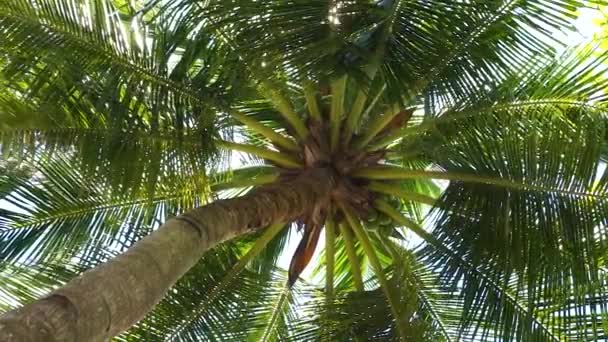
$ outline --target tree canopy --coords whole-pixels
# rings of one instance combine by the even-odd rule
[[[0,215],[0,308],[5,311],[34,299],[127,248],[171,217],[219,198],[236,197],[304,168],[325,163],[349,176],[333,202],[299,223],[279,222],[216,247],[185,275],[145,319],[115,340],[357,341],[402,339],[437,341],[571,341],[608,339],[608,299],[606,277],[608,206],[608,132],[604,42],[599,37],[579,46],[567,46],[558,33],[571,32],[581,8],[602,6],[602,1],[550,0],[222,0],[129,1],[119,0],[1,0],[0,5]],[[324,235],[322,255],[310,265],[323,284],[296,278],[309,261],[296,252],[291,270],[282,269],[277,261],[303,229],[306,242]]]

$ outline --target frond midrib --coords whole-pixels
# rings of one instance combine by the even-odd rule
[[[262,342],[267,342],[271,335],[272,331],[285,304],[285,302],[289,294],[290,288],[288,285],[285,285],[278,298],[273,309],[272,314],[270,318],[267,326],[266,326],[261,339]]]
[[[418,296],[422,301],[426,307],[430,312],[434,320],[438,324],[443,335],[446,338],[447,342],[451,342],[452,340],[449,335],[442,320],[439,315],[436,311],[434,306],[431,302],[426,293],[425,289],[419,287],[418,292]],[[417,281],[424,283],[421,279],[417,279]]]
[[[184,198],[189,194],[195,195],[198,192],[188,189],[183,189],[180,191],[168,191],[167,193],[160,196],[156,196],[151,199],[142,197],[136,199],[114,202],[110,201],[100,205],[94,205],[83,207],[80,209],[67,211],[52,215],[37,218],[33,215],[32,220],[25,220],[16,224],[11,224],[9,229],[5,229],[4,231],[20,229],[26,229],[50,222],[54,222],[58,220],[77,216],[88,213],[107,212],[105,211],[143,204],[153,203],[157,203],[169,200]]]
[[[518,191],[534,191],[550,193],[554,193],[562,195],[582,197],[589,197],[604,200],[608,199],[608,194],[603,194],[600,192],[586,192],[567,190],[541,185],[530,184],[525,182],[498,177],[476,175],[462,172],[444,171],[411,170],[398,167],[386,166],[384,167],[374,167],[361,169],[354,173],[355,176],[369,179],[380,180],[414,179],[418,178],[437,179],[452,181],[458,181],[490,185],[512,189]]]
[[[582,101],[574,98],[560,97],[552,97],[533,99],[506,101],[501,101],[478,107],[473,106],[445,112],[435,118],[425,120],[418,125],[405,127],[376,141],[371,141],[369,145],[365,147],[365,150],[370,151],[379,149],[391,144],[401,138],[423,134],[427,131],[436,127],[436,125],[447,123],[454,121],[467,119],[482,112],[501,111],[507,111],[511,109],[545,107],[560,105],[587,108],[600,114],[608,115],[608,108],[601,107],[600,104]]]

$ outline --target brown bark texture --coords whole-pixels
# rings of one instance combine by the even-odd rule
[[[326,196],[333,185],[333,178],[330,172],[324,169],[311,169],[296,177],[263,187],[245,196],[233,199],[216,201],[171,219],[148,236],[140,240],[124,253],[86,272],[43,298],[0,316],[0,342],[59,341],[106,341],[135,324],[161,300],[169,288],[200,259],[204,252],[221,242],[274,222],[288,222],[299,218],[311,211],[314,204]]]

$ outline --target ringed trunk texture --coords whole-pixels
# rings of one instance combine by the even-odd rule
[[[135,324],[161,300],[169,288],[200,259],[204,252],[221,242],[274,222],[287,222],[298,218],[312,210],[313,205],[327,195],[333,184],[332,174],[327,169],[311,169],[296,178],[262,187],[258,190],[239,198],[217,201],[170,219],[158,229],[135,244],[124,253],[86,272],[43,298],[0,316],[0,341],[6,342],[55,341],[106,341]]]

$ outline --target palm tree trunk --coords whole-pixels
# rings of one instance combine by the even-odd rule
[[[254,192],[240,198],[216,201],[208,205],[193,210],[169,220],[158,229],[138,242],[123,254],[82,274],[77,278],[43,298],[0,316],[0,341],[105,341],[127,329],[137,322],[161,300],[168,289],[201,258],[205,251],[223,241],[277,221],[287,222],[296,219],[311,210],[313,205],[328,193],[333,181],[330,172],[324,169],[313,169],[291,180],[265,186]]]

